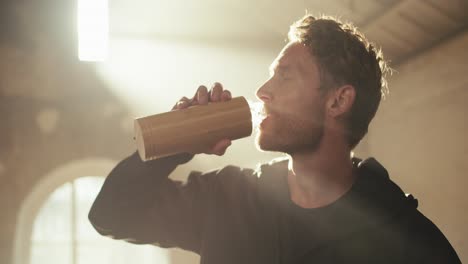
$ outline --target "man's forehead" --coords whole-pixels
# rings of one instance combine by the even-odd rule
[[[291,58],[291,52],[290,45],[288,44],[283,48],[273,62],[272,65],[279,66],[285,66],[289,64],[290,64]]]
[[[291,64],[295,63],[291,55],[289,54],[291,53],[288,49],[288,45],[284,47],[275,59],[270,66],[270,71],[271,71],[278,68],[289,68]]]
[[[311,54],[309,53],[307,49],[303,44],[296,42],[291,42],[284,47],[270,66],[270,71],[279,68],[283,68],[287,69],[292,67],[296,67],[308,60],[312,58]]]

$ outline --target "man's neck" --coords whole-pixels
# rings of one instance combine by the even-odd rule
[[[331,144],[322,143],[316,151],[291,154],[289,164],[288,182],[291,198],[294,203],[303,208],[317,208],[326,206],[332,203],[349,191],[355,179],[353,172],[353,167],[350,155],[350,149],[346,147],[346,142],[334,142]]]

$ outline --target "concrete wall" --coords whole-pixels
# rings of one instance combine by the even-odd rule
[[[392,178],[408,193],[414,194],[419,200],[419,209],[440,228],[455,248],[463,262],[468,262],[468,190],[468,142],[467,138],[468,132],[468,65],[468,33],[464,33],[398,67],[396,72],[390,80],[390,94],[384,102],[371,127],[368,143],[368,152],[379,159],[389,170]]]

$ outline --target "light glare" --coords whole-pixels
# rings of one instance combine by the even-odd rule
[[[81,61],[102,61],[107,57],[108,39],[108,0],[78,0],[78,44],[79,52],[78,56]]]

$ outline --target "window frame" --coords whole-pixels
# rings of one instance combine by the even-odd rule
[[[105,158],[90,158],[70,162],[54,169],[42,177],[33,187],[22,203],[19,212],[18,210],[14,249],[13,264],[30,264],[31,237],[35,219],[41,208],[51,193],[64,184],[68,182],[72,182],[78,178],[89,175],[106,175],[116,166],[117,161]]]

